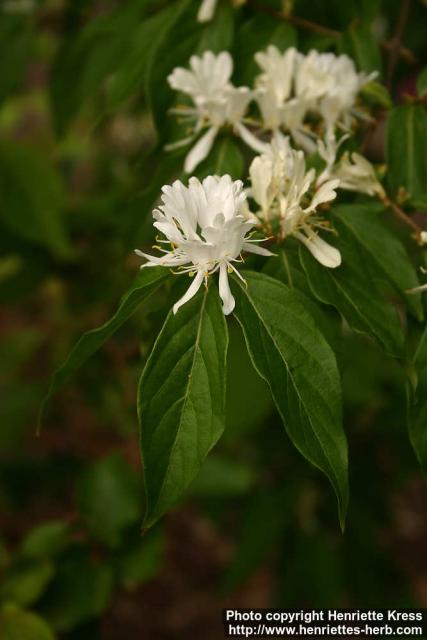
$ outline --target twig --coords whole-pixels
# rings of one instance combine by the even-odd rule
[[[387,197],[382,200],[385,206],[391,209],[396,216],[403,222],[414,230],[416,234],[418,240],[423,229],[409,216],[394,202]]]
[[[387,86],[390,91],[392,80],[399,56],[399,53],[401,49],[401,43],[406,24],[408,18],[411,0],[402,0],[399,15],[397,22],[394,36],[390,43],[391,47],[387,71]]]
[[[289,23],[306,30],[336,39],[340,38],[342,34],[338,31],[325,26],[297,16],[287,13],[278,11],[271,8],[249,0],[249,4],[256,10],[281,20]],[[390,41],[381,41],[381,46],[384,50],[390,53],[390,57],[393,55],[404,58],[408,63],[415,64],[417,59],[413,52],[401,44],[400,39],[396,42],[396,36]]]

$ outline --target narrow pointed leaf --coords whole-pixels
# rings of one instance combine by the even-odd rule
[[[347,456],[347,443],[342,427],[341,393],[340,380],[334,353],[317,328],[298,293],[278,281],[263,274],[244,272],[247,288],[239,282],[235,285],[236,305],[235,315],[242,327],[250,354],[256,369],[269,385],[274,400],[291,440],[303,456],[327,475],[337,495],[340,521],[343,527],[348,501]]]
[[[133,285],[122,299],[120,306],[112,318],[100,327],[84,334],[78,341],[63,364],[58,368],[53,377],[46,397],[41,408],[39,422],[41,421],[48,403],[52,397],[77,369],[97,351],[109,337],[115,333],[120,327],[136,310],[141,303],[157,290],[168,275],[168,271],[161,267],[142,270],[138,275]]]
[[[203,460],[222,434],[225,421],[225,394],[226,356],[228,341],[227,329],[216,288],[212,285],[209,290],[198,295],[180,308],[176,315],[170,312],[144,369],[139,386],[138,408],[146,501],[144,526],[149,527],[170,507],[179,500],[185,490],[200,470]]]

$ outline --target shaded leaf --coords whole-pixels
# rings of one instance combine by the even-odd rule
[[[47,394],[40,411],[40,422],[48,403],[52,397],[59,389],[85,361],[93,355],[103,344],[136,310],[142,302],[155,292],[168,275],[168,271],[160,267],[141,270],[129,291],[124,295],[117,311],[110,320],[100,327],[84,334],[75,345],[65,362],[54,374]]]
[[[355,62],[358,69],[367,72],[377,71],[381,74],[382,65],[381,54],[379,46],[378,39],[373,31],[372,21],[366,20],[354,20],[343,34],[340,41],[339,46],[340,52],[345,53],[351,57]]]
[[[133,471],[121,456],[115,454],[89,466],[79,479],[77,486],[77,500],[79,509],[85,519],[89,531],[95,538],[110,546],[115,547],[120,543],[122,534],[127,528],[139,520],[141,513],[141,505],[139,484]]]
[[[388,167],[388,182],[393,197],[398,196],[400,188],[404,188],[407,193],[413,198],[426,192],[427,156],[425,150],[427,146],[427,114],[423,106],[411,104],[394,107],[389,113],[386,134],[386,155]]]
[[[4,224],[15,234],[19,237],[47,248],[59,257],[67,257],[70,252],[63,216],[64,198],[63,186],[59,176],[45,157],[29,147],[20,144],[16,144],[2,140],[0,144],[0,217]]]
[[[0,638],[3,640],[54,640],[54,635],[44,620],[35,614],[21,609],[13,605],[8,604],[0,609]]]
[[[408,413],[408,424],[410,440],[419,462],[425,474],[427,474],[427,329],[425,329],[422,335],[412,363],[413,371],[413,381],[408,383],[408,398],[409,402]]]
[[[38,600],[44,592],[52,578],[55,571],[53,564],[45,559],[20,559],[13,563],[2,577],[2,582],[0,588],[0,599],[13,602],[25,607],[32,604]]]
[[[383,348],[388,352],[396,355],[402,353],[404,338],[396,309],[384,299],[383,292],[377,284],[377,279],[383,275],[376,269],[372,270],[372,259],[360,243],[355,244],[353,234],[340,221],[337,216],[335,222],[339,235],[338,246],[342,256],[342,265],[335,269],[328,269],[319,264],[311,254],[302,247],[300,251],[300,258],[313,293],[321,302],[334,306],[342,315],[352,329],[376,339]]]
[[[209,156],[196,170],[195,175],[201,179],[209,175],[220,175],[229,174],[235,180],[243,177],[244,163],[244,159],[242,153],[239,148],[237,141],[230,136],[221,137],[217,140]]]
[[[360,245],[372,262],[373,268],[378,269],[378,273],[392,284],[395,290],[405,302],[407,306],[418,320],[423,320],[423,309],[420,295],[407,295],[406,290],[419,286],[419,281],[415,267],[410,260],[407,252],[403,244],[397,236],[387,225],[385,218],[389,216],[389,212],[376,206],[355,204],[335,207],[333,211],[333,220],[339,219],[350,233],[354,243]]]
[[[98,560],[90,558],[87,551],[77,547],[69,552],[62,558],[56,575],[39,607],[42,614],[54,629],[61,632],[67,631],[84,622],[102,614],[109,602],[112,594],[113,584],[113,576],[111,568]]]

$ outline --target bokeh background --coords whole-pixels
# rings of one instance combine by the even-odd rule
[[[194,1],[184,20],[167,29],[172,3],[152,0],[0,0],[0,324],[0,638],[86,640],[202,638],[208,640],[222,638],[221,607],[427,606],[427,489],[408,441],[405,423],[405,381],[401,368],[367,339],[347,332],[334,339],[343,378],[345,423],[350,445],[351,500],[345,535],[339,530],[333,493],[321,474],[309,467],[289,443],[263,383],[252,369],[238,327],[230,320],[229,385],[226,432],[189,492],[188,499],[141,537],[142,494],[135,398],[138,377],[166,311],[163,298],[150,299],[53,400],[38,438],[36,434],[37,413],[51,375],[80,334],[108,319],[139,267],[131,249],[152,244],[150,213],[162,185],[181,175],[182,155],[164,153],[156,128],[156,100],[172,101],[165,82],[168,71],[196,50],[228,48],[253,75],[252,53],[272,41],[284,47],[296,41],[303,52],[313,47],[350,53],[361,68],[378,68],[396,103],[415,94],[415,78],[426,63],[427,8],[423,2],[312,0],[283,3],[301,20],[278,20],[279,2],[249,2],[237,12],[224,0],[213,23],[205,26],[195,22],[198,2]],[[377,163],[383,161],[385,109],[378,109],[363,141],[366,154]]]

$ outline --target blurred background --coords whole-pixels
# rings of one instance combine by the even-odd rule
[[[102,324],[111,314],[139,268],[131,249],[152,244],[151,212],[162,185],[181,175],[182,154],[166,154],[162,148],[174,121],[169,116],[159,128],[156,100],[167,106],[172,100],[165,78],[173,66],[184,63],[195,50],[229,48],[244,67],[242,77],[254,76],[252,53],[274,39],[274,44],[348,52],[361,68],[377,68],[397,103],[414,94],[417,74],[426,63],[426,7],[424,2],[311,0],[284,3],[297,16],[321,28],[277,19],[278,1],[250,3],[236,11],[223,0],[213,23],[199,26],[195,19],[199,2],[188,2],[185,16],[171,20],[176,2],[141,0],[0,0],[0,390],[0,639],[114,640],[192,638],[222,638],[221,607],[334,607],[427,607],[427,490],[405,430],[405,380],[400,367],[364,337],[330,331],[343,377],[345,425],[350,445],[351,500],[345,535],[340,534],[333,494],[325,479],[292,449],[263,383],[252,369],[237,325],[230,320],[229,387],[226,432],[189,492],[188,500],[141,537],[142,494],[135,398],[138,377],[167,309],[161,297],[150,299],[53,400],[40,434],[36,436],[37,412],[51,376],[81,332]],[[366,154],[376,162],[382,162],[385,109],[378,109],[365,141]],[[325,310],[325,332],[338,321],[334,312]]]

